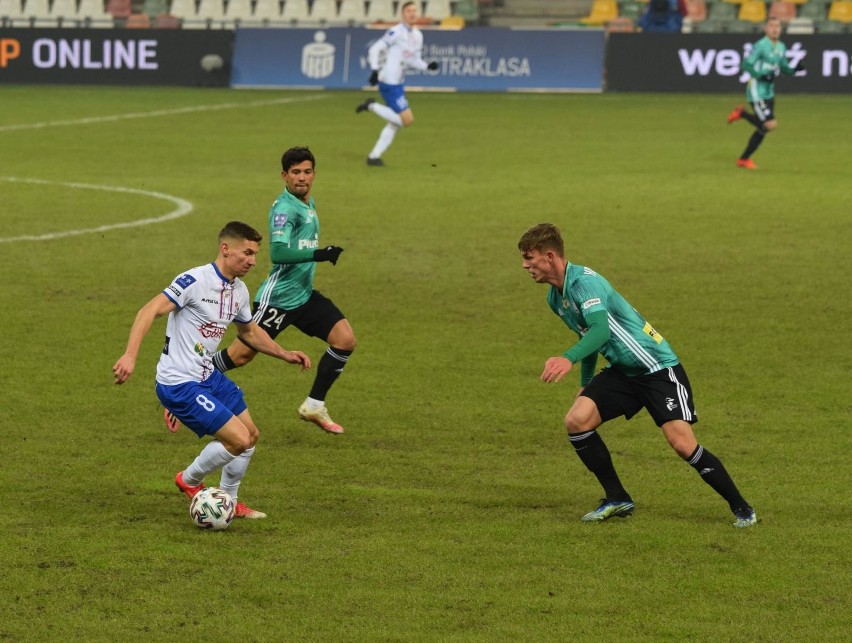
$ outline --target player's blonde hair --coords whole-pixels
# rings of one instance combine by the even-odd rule
[[[560,231],[555,225],[548,223],[542,223],[528,229],[521,237],[518,243],[519,250],[523,253],[533,250],[541,252],[552,250],[561,257],[564,257],[564,243]]]

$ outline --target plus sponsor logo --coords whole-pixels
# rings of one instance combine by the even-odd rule
[[[226,328],[219,325],[214,322],[209,322],[199,327],[199,331],[204,338],[208,338],[221,339],[224,335],[226,331]]]

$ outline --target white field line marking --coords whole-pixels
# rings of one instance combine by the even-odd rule
[[[4,176],[0,176],[0,181],[41,185],[57,185],[77,189],[88,189],[139,195],[166,200],[178,206],[173,210],[158,217],[141,219],[134,221],[105,225],[92,228],[70,230],[39,235],[25,235],[14,237],[0,238],[0,243],[7,243],[21,241],[42,241],[125,228],[136,227],[158,223],[182,217],[190,213],[193,209],[193,204],[185,199],[158,192],[129,188],[78,183],[52,181]]]
[[[66,120],[53,121],[15,125],[0,126],[0,132],[27,130],[54,127],[79,125],[164,116],[230,109],[265,106],[318,100],[326,97],[328,95],[316,94],[302,97],[295,97],[232,103],[226,103],[215,105],[206,105],[121,114]]]
[[[192,203],[183,199],[162,193],[137,189],[77,183],[55,182],[43,180],[12,177],[0,177],[0,181],[50,185],[60,185],[72,188],[91,189],[141,195],[170,201],[179,207],[160,217],[143,219],[131,222],[112,224],[86,229],[79,229],[40,235],[26,235],[14,237],[0,238],[0,244],[18,241],[41,241],[158,223],[184,216],[193,210]],[[0,132],[42,129],[51,127],[70,126],[135,119],[249,107],[256,107],[318,100],[328,96],[321,94],[305,96],[212,105],[206,105],[104,116],[16,125],[0,126]]]

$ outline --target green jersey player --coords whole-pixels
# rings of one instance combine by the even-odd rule
[[[604,422],[622,416],[630,419],[644,407],[662,431],[672,448],[695,469],[706,482],[726,500],[735,516],[734,527],[746,527],[757,523],[755,512],[742,496],[719,459],[697,443],[692,428],[697,419],[689,380],[674,351],[660,333],[615,290],[605,278],[588,268],[571,264],[565,257],[563,240],[557,226],[545,223],[528,229],[517,243],[523,259],[523,267],[537,283],[549,284],[548,302],[551,308],[580,339],[565,354],[547,359],[541,379],[546,382],[559,382],[579,361],[581,389],[565,418],[570,441],[581,461],[597,477],[606,495],[597,508],[582,517],[583,522],[602,521],[614,516],[626,517],[634,511],[634,503],[615,472],[610,453],[596,429]],[[598,353],[601,353],[610,365],[594,375]]]
[[[343,370],[356,346],[355,335],[348,321],[336,305],[313,287],[316,263],[326,261],[336,265],[343,248],[335,246],[319,247],[320,226],[311,190],[316,173],[314,154],[307,147],[293,147],[282,155],[282,176],[286,187],[274,202],[269,213],[270,245],[272,268],[256,295],[253,310],[253,319],[274,339],[291,324],[307,335],[320,338],[329,345],[320,361],[312,388],[298,412],[300,418],[313,423],[329,433],[343,433],[343,428],[332,420],[325,405],[326,394]],[[254,358],[256,351],[250,344],[238,338],[226,349],[218,352],[213,359],[215,367],[222,372],[246,364]]]
[[[760,145],[766,134],[778,127],[774,112],[774,83],[779,72],[789,75],[793,75],[804,68],[800,62],[795,68],[789,65],[786,58],[786,46],[780,40],[781,25],[778,18],[770,17],[764,27],[765,36],[755,43],[750,54],[743,59],[740,67],[750,75],[746,89],[746,98],[752,107],[753,113],[746,112],[743,105],[737,106],[728,116],[727,120],[729,124],[742,119],[753,125],[755,129],[742,155],[737,159],[736,166],[747,169],[758,169],[751,157]]]

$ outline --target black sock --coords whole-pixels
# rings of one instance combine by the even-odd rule
[[[752,135],[744,152],[740,158],[744,160],[749,158],[757,149],[763,141],[765,134],[762,130],[756,130]]]
[[[603,488],[607,499],[619,501],[630,501],[631,497],[623,487],[613,465],[609,450],[596,430],[580,434],[569,434],[569,438],[578,456],[583,463],[596,477]]]
[[[750,508],[748,504],[742,496],[728,473],[719,459],[700,445],[698,445],[692,455],[686,460],[699,474],[705,482],[709,485],[727,501],[732,511],[736,512],[743,509]]]
[[[311,390],[309,396],[314,399],[323,401],[332,385],[337,379],[348,361],[352,351],[343,350],[329,346],[326,352],[321,359],[317,368],[317,373]]]
[[[745,111],[741,112],[741,118],[745,120],[754,126],[759,128],[762,124],[759,118],[755,115]]]
[[[213,355],[212,359],[214,366],[218,371],[223,372],[236,368],[236,365],[228,354],[227,349],[222,349]]]

